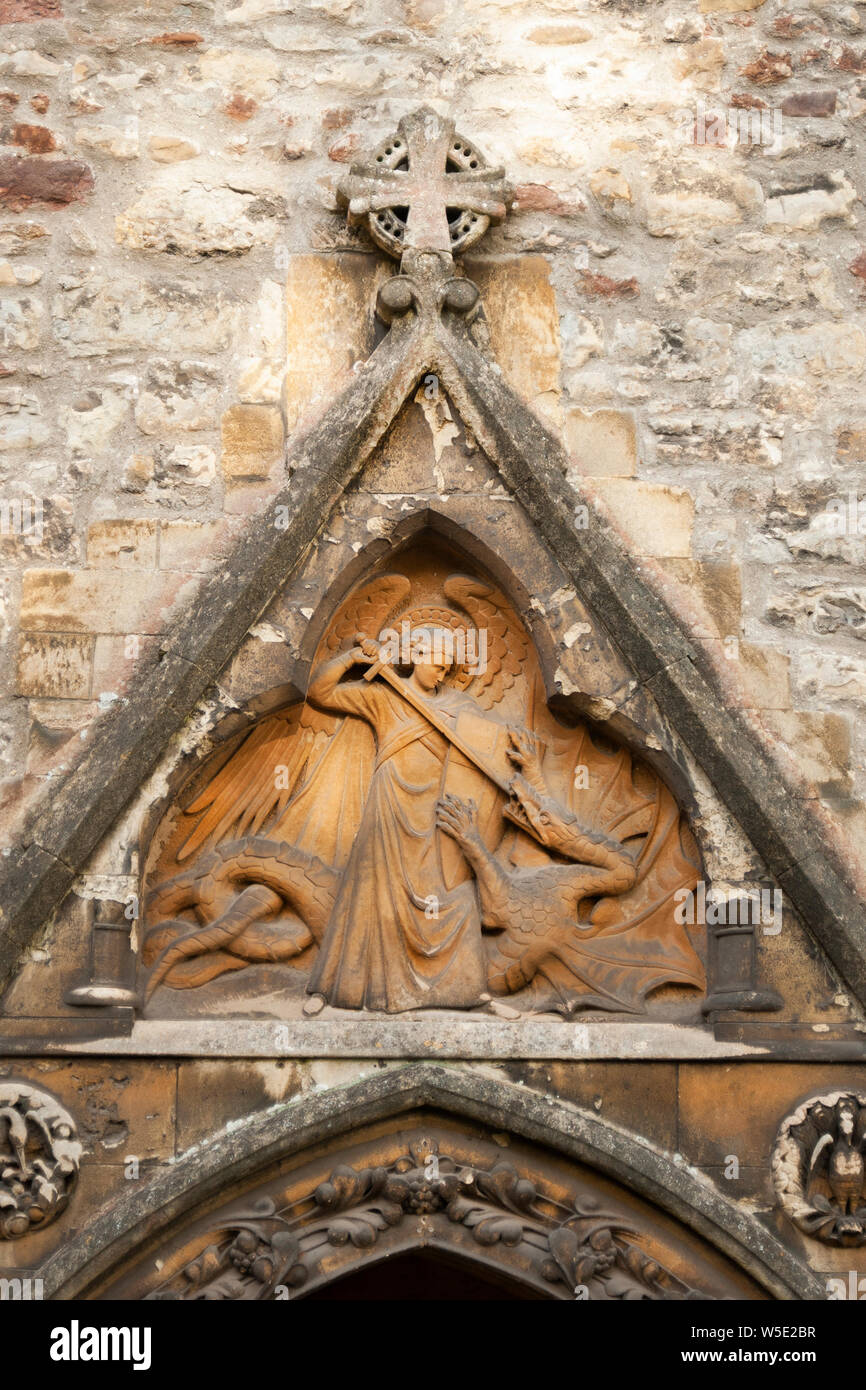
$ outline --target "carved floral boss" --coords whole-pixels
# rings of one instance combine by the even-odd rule
[[[82,1150],[71,1115],[51,1096],[25,1083],[0,1083],[0,1239],[15,1239],[24,1236],[32,1229],[47,1226],[65,1209],[77,1181]]]

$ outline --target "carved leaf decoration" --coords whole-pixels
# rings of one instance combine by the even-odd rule
[[[447,1208],[450,1219],[467,1227],[479,1244],[488,1246],[500,1241],[505,1245],[516,1246],[522,1240],[524,1232],[524,1222],[515,1216],[504,1215],[500,1209],[477,1200],[458,1196],[453,1199]]]
[[[362,1197],[372,1195],[382,1190],[387,1182],[389,1173],[384,1169],[366,1169],[357,1171],[347,1166],[338,1166],[333,1172],[329,1181],[319,1185],[314,1192],[314,1199],[317,1205],[328,1211],[340,1211],[345,1210]]]
[[[482,1172],[476,1173],[476,1185],[481,1194],[497,1201],[504,1207],[515,1212],[528,1212],[537,1195],[534,1184],[520,1177],[512,1164],[500,1163],[487,1173]]]
[[[359,1208],[330,1222],[327,1229],[328,1240],[333,1245],[338,1246],[350,1243],[359,1248],[368,1248],[376,1242],[379,1234],[390,1226],[398,1224],[402,1216],[402,1209],[389,1203],[382,1203],[374,1206]]]
[[[444,582],[443,589],[446,596],[469,614],[477,631],[486,633],[487,648],[485,669],[466,684],[470,694],[484,709],[490,709],[500,702],[522,673],[528,649],[527,635],[514,616],[511,606],[498,589],[482,580],[463,575],[452,575]]]
[[[27,1126],[26,1121],[13,1106],[0,1108],[0,1141],[5,1149],[11,1152],[15,1144],[23,1146],[27,1141]]]
[[[191,1287],[195,1289],[208,1282],[218,1274],[224,1266],[226,1258],[225,1253],[221,1254],[219,1248],[215,1245],[209,1245],[196,1260],[184,1267],[183,1275]]]
[[[329,1181],[320,1185],[314,1192],[314,1200],[325,1212],[341,1214],[328,1220],[323,1227],[331,1244],[340,1245],[351,1243],[360,1248],[367,1248],[376,1242],[379,1232],[399,1223],[403,1214],[402,1207],[388,1195],[391,1179],[387,1170],[380,1168],[357,1171],[342,1165],[334,1170]]]

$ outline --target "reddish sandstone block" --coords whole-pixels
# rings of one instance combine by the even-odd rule
[[[832,116],[836,110],[837,94],[835,90],[827,90],[792,94],[784,99],[781,106],[782,115],[794,117],[823,117]]]
[[[55,209],[84,199],[94,188],[92,171],[84,164],[70,160],[44,161],[37,158],[12,156],[0,158],[0,204],[16,212],[23,211],[36,204]]]
[[[63,10],[60,0],[0,0],[0,24],[27,22],[32,22],[43,19],[63,18]]]
[[[54,151],[58,148],[54,134],[46,127],[38,125],[23,123],[18,123],[12,129],[9,135],[9,143],[26,148],[30,154],[42,154]]]

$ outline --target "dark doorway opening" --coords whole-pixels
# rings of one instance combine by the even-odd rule
[[[509,1301],[538,1300],[538,1294],[488,1269],[447,1258],[437,1252],[424,1252],[402,1254],[362,1268],[307,1295],[307,1301]]]

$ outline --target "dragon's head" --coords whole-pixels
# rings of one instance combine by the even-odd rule
[[[506,804],[505,815],[522,828],[529,831],[544,847],[554,850],[560,849],[560,839],[564,838],[566,830],[562,806],[530,781],[521,773],[516,773],[510,782],[511,800]]]

